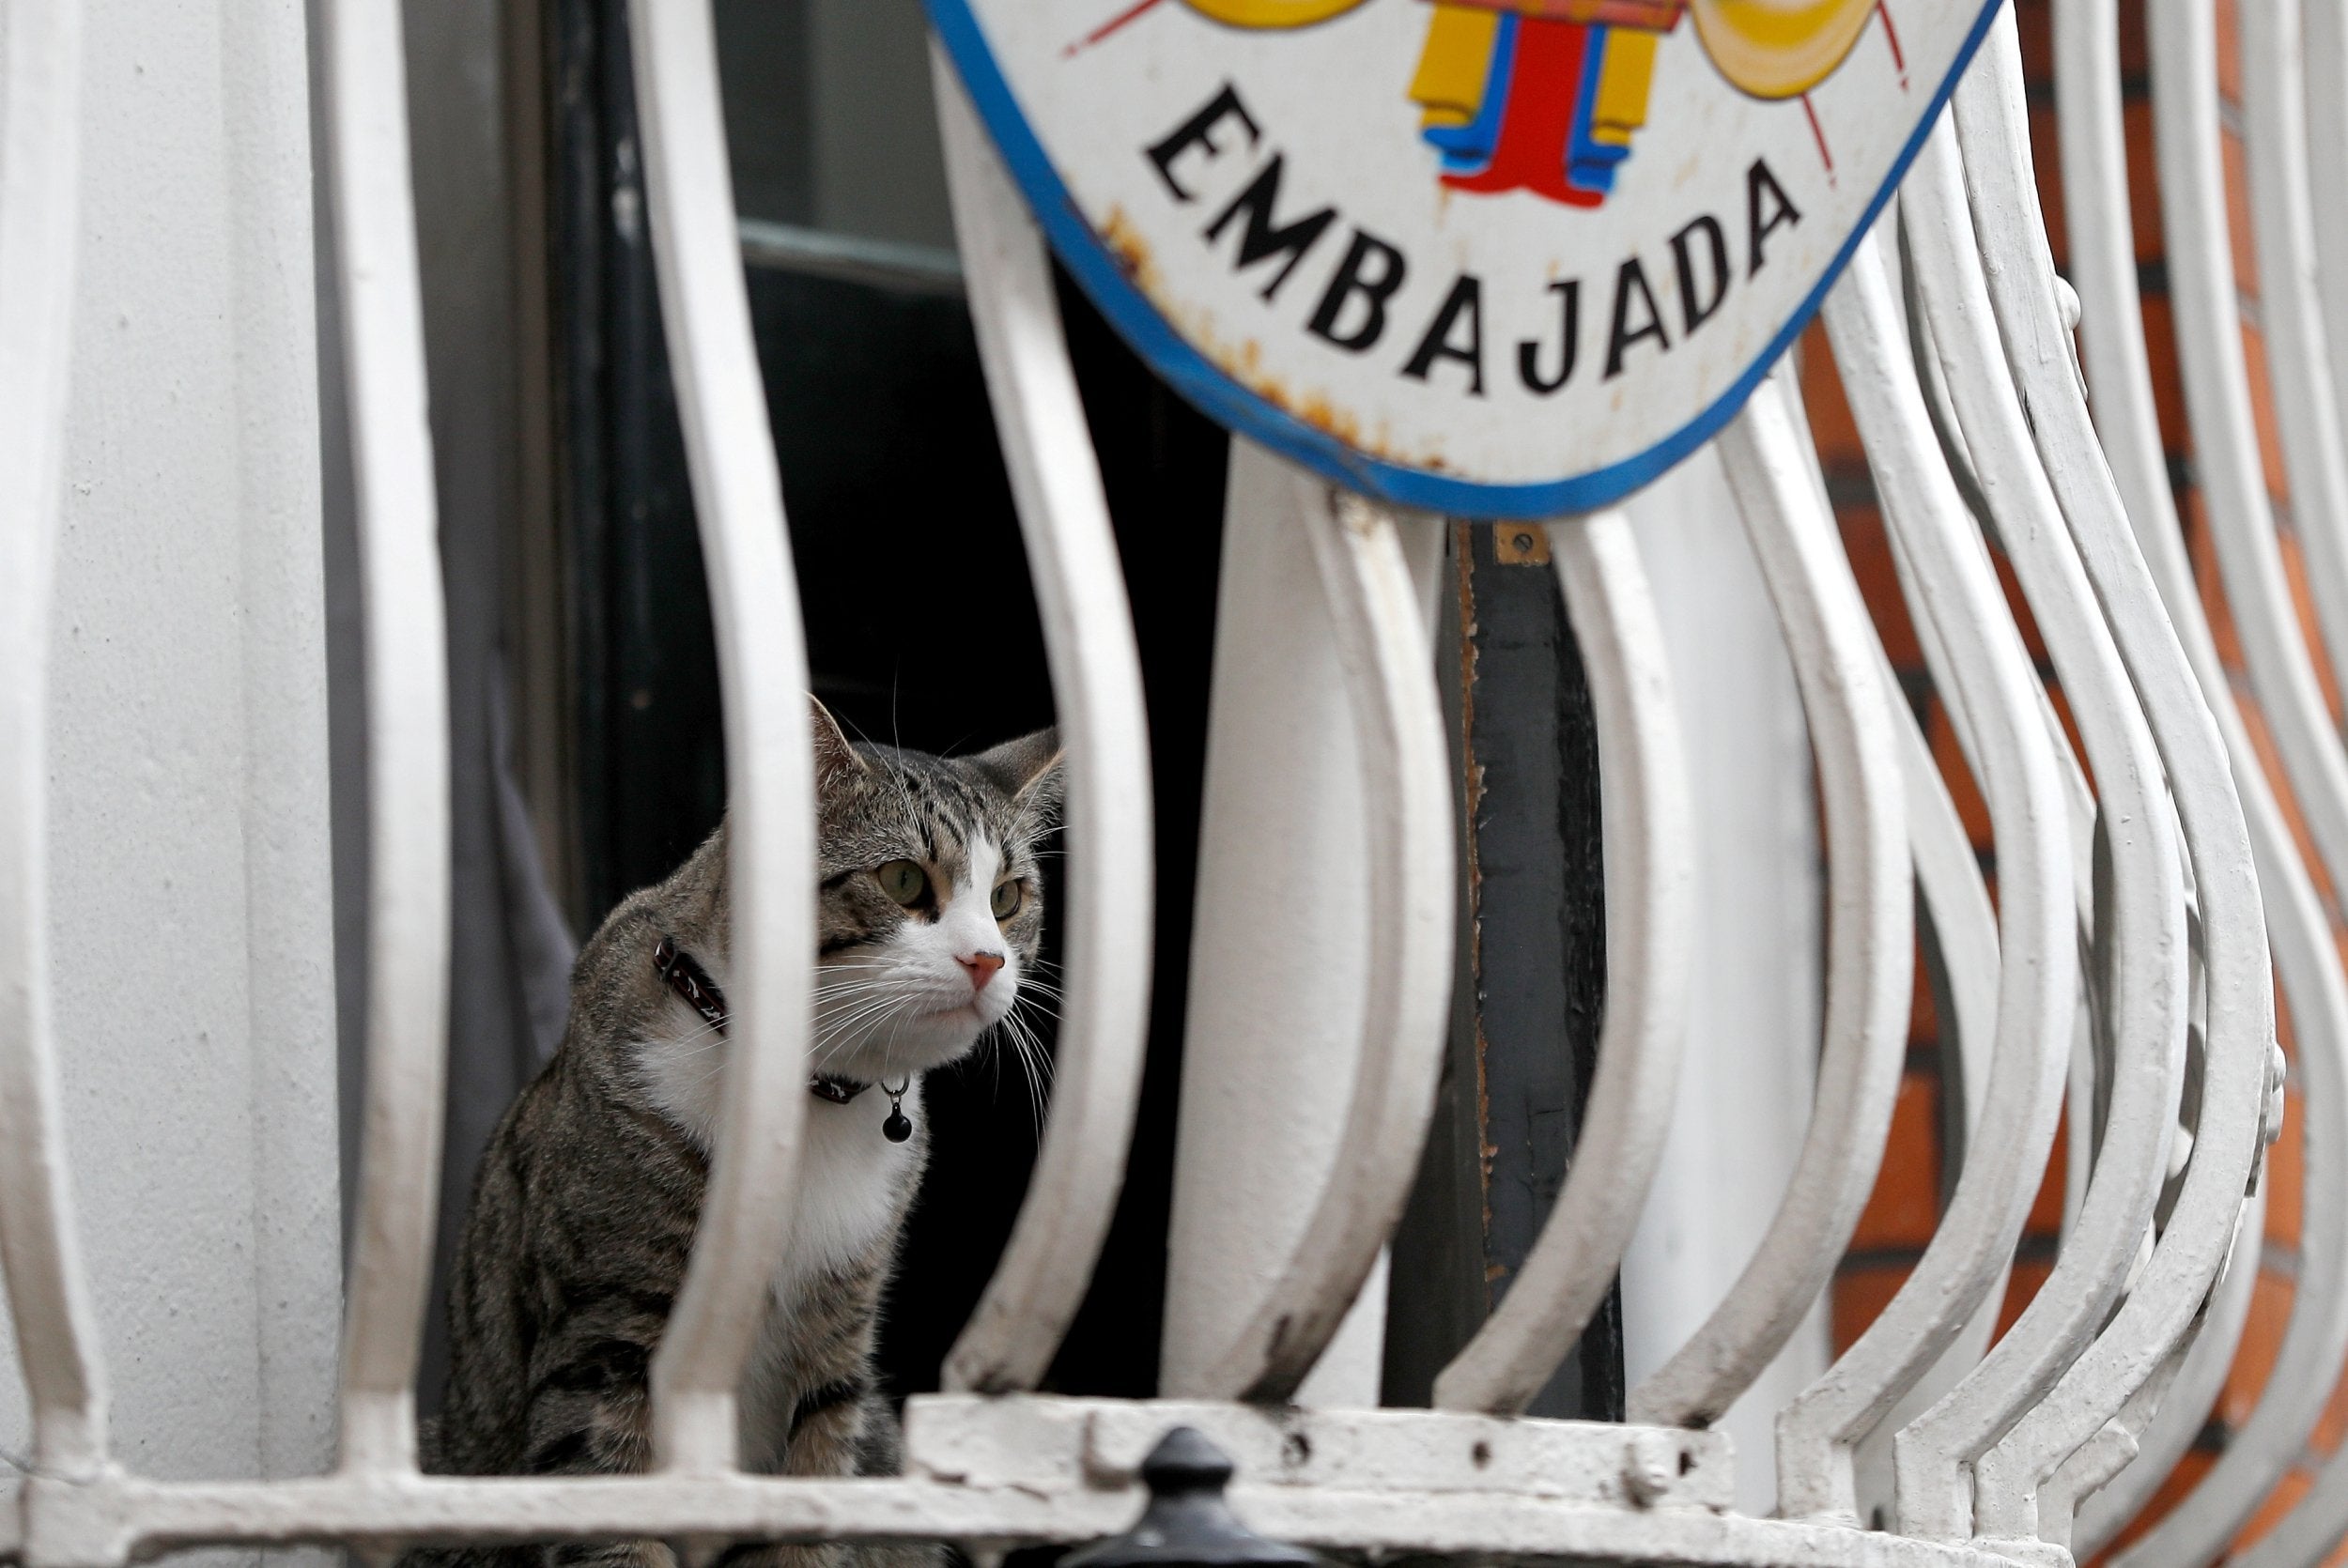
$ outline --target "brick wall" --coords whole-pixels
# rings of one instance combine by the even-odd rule
[[[2200,497],[2192,482],[2191,442],[2178,381],[2161,239],[2142,0],[2123,0],[2123,63],[2136,238],[2147,335],[2165,440],[2190,550],[2222,659],[2307,861],[2329,901],[2331,891],[2247,684],[2240,646],[2217,582]],[[1861,1332],[1899,1285],[1932,1236],[1942,1193],[1940,1057],[1936,1016],[1920,961],[1908,1061],[1885,1166],[1832,1288],[1832,1334],[1838,1353]],[[1846,545],[1907,697],[1932,746],[1995,893],[1994,858],[1985,807],[1966,770],[1900,596],[1865,461],[1820,330],[1814,326],[1802,345],[1803,383]],[[2300,1228],[2299,1091],[2294,1068],[2283,1136],[2271,1157],[2264,1243],[2252,1305],[2228,1384],[2199,1439],[2121,1544],[2139,1534],[2197,1483],[2253,1406],[2275,1360],[2291,1308]],[[2263,455],[2302,621],[2313,637],[2312,610],[2289,515],[2289,499],[2260,334],[2240,119],[2240,55],[2233,0],[2218,0],[2231,223]],[[2048,0],[2016,0],[2029,78],[2040,191],[2062,267],[2065,237],[2054,117]],[[2019,1245],[1999,1327],[2009,1326],[2047,1274],[2057,1247],[2064,1180],[2062,1134]],[[2262,1534],[2309,1488],[2313,1468],[2348,1432],[2348,1385],[2342,1385],[2314,1435],[2313,1449],[2248,1524],[2237,1547]],[[2029,649],[2069,726],[2046,653],[2002,561],[1998,561]],[[2337,718],[2340,701],[2324,660],[2317,660]],[[2285,1051],[2293,1051],[2287,1014],[2281,1022]],[[2348,1544],[2329,1562],[2348,1564]]]

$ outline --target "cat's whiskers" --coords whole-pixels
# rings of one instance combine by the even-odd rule
[[[878,1021],[910,1007],[912,999],[902,995],[888,995],[870,1000],[845,1017],[819,1021],[818,1032],[827,1042],[819,1049],[819,1060],[827,1060],[840,1050],[861,1043]]]

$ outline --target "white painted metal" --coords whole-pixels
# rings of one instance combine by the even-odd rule
[[[2348,670],[2348,443],[2325,347],[2348,324],[2331,331],[2317,294],[2314,208],[2343,206],[2332,189],[2313,202],[2300,7],[2286,0],[2258,0],[2240,8],[2245,115],[2266,357],[2288,472],[2294,517],[2336,678]],[[2278,1391],[2273,1431],[2247,1422],[2251,1438],[2282,1466],[2311,1427],[2316,1391],[2334,1388],[2348,1356],[2348,1018],[2336,1030],[2298,1028],[2296,1064],[2303,1092],[2300,1125],[2302,1208],[2296,1284],[2291,1321],[2268,1381]],[[2348,868],[2334,860],[2328,866],[2336,879]]]
[[[1849,1449],[1953,1342],[2010,1255],[2053,1134],[2077,983],[2068,831],[2053,749],[2033,707],[2028,661],[1935,440],[1883,267],[1872,248],[1862,246],[1827,302],[1827,327],[1886,511],[1929,603],[1952,665],[1946,690],[1973,721],[2000,859],[2001,976],[1996,1056],[1984,1094],[1983,1127],[1933,1241],[1893,1300],[1831,1370],[1781,1414],[1778,1451],[1781,1511],[1792,1517],[1851,1518],[1855,1514]]]
[[[2248,832],[2219,735],[2134,540],[2087,413],[2034,192],[2018,42],[2010,15],[2000,18],[1955,101],[1967,150],[1964,166],[1985,275],[1958,307],[1977,312],[1992,302],[2015,384],[2033,414],[2029,429],[2157,741],[2191,861],[2193,892],[2199,902],[2206,1038],[2190,1164],[2151,1254],[2132,1282],[2126,1303],[2066,1376],[1975,1468],[1979,1533],[2012,1541],[2042,1532],[2033,1503],[2038,1485],[2110,1422],[2182,1345],[2234,1242],[2246,1188],[2253,1184],[2280,1077],[2273,1042],[2272,978]],[[2090,1204],[2098,1201],[2131,1084],[2121,1064]],[[2160,1182],[2176,1112],[2173,1099],[2154,1112],[2152,1184]],[[2135,1262],[2142,1221],[2118,1237],[2120,1270]],[[2151,1411],[2141,1405],[2125,1418],[2139,1424]],[[2064,1256],[2087,1236],[2085,1222]]]
[[[1795,661],[1825,794],[1832,860],[1829,1013],[1814,1120],[1792,1184],[1757,1252],[1721,1309],[1636,1395],[1631,1425],[1509,1420],[1548,1378],[1612,1277],[1646,1190],[1672,1103],[1694,908],[1683,760],[1660,631],[1626,520],[1614,513],[1555,525],[1555,553],[1601,736],[1609,904],[1609,1003],[1587,1126],[1565,1191],[1511,1291],[1438,1384],[1436,1411],[1305,1411],[1230,1403],[1295,1392],[1358,1301],[1413,1176],[1443,1041],[1454,916],[1447,756],[1429,670],[1430,523],[1406,520],[1240,446],[1230,568],[1286,570],[1287,600],[1228,580],[1215,763],[1264,734],[1278,679],[1305,722],[1294,808],[1325,807],[1363,894],[1318,939],[1352,1007],[1299,1052],[1338,1115],[1281,1167],[1307,1203],[1234,1213],[1229,1171],[1209,1167],[1293,1106],[1219,1127],[1213,1095],[1187,1103],[1166,1384],[1207,1401],[1067,1401],[1029,1395],[1080,1299],[1113,1206],[1133,1116],[1147,996],[1150,816],[1138,667],[1045,256],[950,75],[938,73],[965,264],[1072,751],[1071,990],[1059,1094],[1014,1241],[948,1367],[960,1393],[914,1401],[902,1480],[749,1476],[735,1468],[734,1392],[785,1237],[804,1095],[813,793],[780,486],[732,238],[734,229],[707,8],[639,0],[630,11],[656,249],[720,645],[735,837],[735,1027],[729,1119],[696,1257],[655,1371],[659,1475],[517,1481],[415,1474],[411,1383],[436,1186],[446,969],[446,776],[437,565],[406,172],[397,9],[388,0],[325,0],[333,175],[367,573],[375,918],[366,1177],[348,1324],[342,1470],[295,1482],[160,1483],[106,1463],[95,1351],[71,1260],[40,967],[41,667],[69,283],[73,13],[50,0],[7,11],[0,102],[0,401],[30,452],[0,480],[0,1239],[41,1435],[22,1554],[35,1568],[100,1568],[175,1546],[410,1540],[950,1538],[983,1546],[1105,1534],[1132,1518],[1150,1444],[1177,1420],[1207,1429],[1244,1463],[1235,1500],[1258,1528],[1316,1547],[1757,1568],[2000,1568],[2061,1539],[2079,1494],[2118,1470],[2163,1387],[2203,1400],[2237,1327],[2249,1270],[2238,1268],[2199,1345],[2179,1355],[2245,1209],[2263,1120],[2272,1114],[2271,1016],[2251,848],[2308,1064],[2311,1185],[2306,1297],[2340,1272],[2348,996],[2313,895],[2258,777],[2159,500],[2135,326],[2089,291],[2091,356],[2125,427],[2116,493],[2087,426],[2035,217],[2009,19],[1960,96],[1964,165],[1946,128],[1920,168],[1911,212],[1937,358],[1929,364],[2078,710],[2114,852],[2103,907],[2082,911],[2086,802],[1937,441],[1879,256],[1866,246],[1828,306],[1831,332],[1924,641],[1989,803],[2000,858],[1996,927],[1953,805],[1893,686],[1833,531],[1813,454],[1772,382],[1722,438],[1722,454]],[[1902,1066],[1913,865],[1955,985],[1970,1130],[1964,1172],[1939,1234],[1894,1300],[1850,1351],[1783,1413],[1779,1521],[1737,1517],[1728,1446],[1707,1424],[1749,1383],[1812,1306],[1864,1202]],[[1935,1539],[1843,1528],[1855,1515],[1850,1450],[1964,1335],[1983,1324],[2051,1140],[2078,989],[2079,915],[2115,945],[2111,1120],[2057,1275],[2006,1343],[1912,1425],[1903,1447],[1903,1524]],[[2236,607],[2281,610],[2253,659],[2304,794],[2348,782],[2290,633],[2231,331],[2223,252],[2178,260],[2192,388]],[[2170,93],[2207,0],[2160,0],[2171,224],[2210,224],[2215,97]],[[2348,1339],[2336,1299],[2295,1314],[2284,1357],[2308,1388],[2269,1391],[2239,1484],[2263,1485],[2286,1437],[2295,1451]],[[2138,1257],[2174,1124],[2185,1023],[2187,898],[2198,896],[2207,971],[2207,1066],[2190,1162],[2149,1261]],[[2339,483],[2336,612],[2348,623],[2348,480],[2318,396],[2294,460]],[[2067,69],[2109,52],[2109,0],[2063,0]],[[1195,986],[1298,990],[1281,966],[1205,951]],[[2288,148],[2261,220],[2308,266]],[[2269,1544],[2291,1568],[2348,1504],[2308,1505]],[[1252,1094],[1291,1066],[1199,1052],[1193,1083],[1213,1068]],[[2116,85],[2065,82],[2066,106],[2117,122]],[[2075,179],[2076,210],[2107,226],[2124,192]],[[2286,76],[2287,34],[2249,28],[2257,69]],[[2116,169],[2108,126],[2079,132],[2093,177]],[[2078,245],[2105,284],[2126,234]],[[2348,789],[2336,791],[2326,852],[2348,848]],[[1284,633],[1308,655],[1273,677],[1261,662]],[[2295,111],[2279,89],[2260,135],[2286,139]]]
[[[53,570],[60,522],[78,214],[82,15],[78,0],[15,0],[0,19],[0,428],[8,432],[8,458],[0,464],[0,1249],[22,1366],[35,1416],[36,1459],[44,1470],[82,1479],[107,1467],[105,1382],[71,1221],[50,992],[47,700]],[[1,1509],[0,1547],[13,1532],[13,1506]]]
[[[2291,521],[2304,554],[2305,573],[2335,677],[2348,670],[2348,444],[2332,377],[2326,315],[2318,298],[2314,201],[2310,184],[2305,39],[2298,0],[2249,0],[2239,6],[2243,125],[2262,335],[2290,498]],[[2327,189],[2325,205],[2338,206],[2335,192]]]
[[[2134,1519],[2201,1433],[2228,1377],[2258,1278],[2268,1188],[2263,1185],[2245,1205],[2228,1263],[2176,1373],[2156,1372],[2098,1436],[2042,1484],[2039,1495],[2040,1537],[2059,1544],[2067,1536],[2075,1560],[2085,1560],[2103,1549]],[[2106,1456],[2097,1452],[2108,1440],[2115,1452]],[[2158,1406],[2146,1421],[2146,1407]]]
[[[1930,913],[1954,1014],[1940,1024],[1955,1033],[1957,1074],[1944,1077],[1940,1092],[1958,1097],[1968,1147],[1979,1132],[1993,1054],[1999,970],[1997,924],[1978,859],[1916,715],[1901,702],[1901,756],[1917,890]],[[1897,1430],[1931,1406],[1978,1362],[1990,1344],[2007,1287],[2008,1271],[2000,1268],[1984,1292],[1981,1303],[1949,1345],[1854,1450],[1854,1479],[1861,1517],[1892,1516],[1893,1501],[1892,1438]],[[1811,480],[1817,514],[1831,528],[1832,509],[1796,377],[1783,364],[1770,381],[1793,412],[1801,462]],[[1928,669],[1944,672],[1951,667],[1894,535],[1888,536],[1896,572]],[[1951,693],[1942,693],[1961,749],[1970,754],[1970,729]],[[1877,640],[1877,656],[1887,689],[1897,691],[1897,680]],[[1946,1147],[1941,1158],[1962,1167],[1963,1147]],[[1920,367],[1938,375],[1937,361],[1919,360]],[[2066,792],[2077,765],[2066,768]]]
[[[1740,1276],[1781,1205],[1814,1116],[1825,1001],[1827,873],[1815,756],[1786,639],[1750,545],[1735,533],[1736,503],[1716,449],[1707,447],[1624,506],[1657,598],[1688,766],[1698,899],[1679,1082],[1662,1154],[1620,1272],[1625,1386],[1635,1391],[1705,1325]],[[1735,1508],[1763,1517],[1775,1512],[1774,1419],[1778,1408],[1831,1360],[1830,1305],[1820,1298],[1770,1362],[1709,1429],[1727,1437],[1738,1457]]]
[[[442,599],[408,146],[400,8],[391,0],[335,0],[321,8],[333,212],[363,599],[368,731],[369,882],[365,1104],[359,1197],[355,1206],[344,1347],[341,1465],[353,1475],[412,1472],[416,1463],[413,1391],[440,1194],[449,930],[448,727]]]
[[[2108,895],[2093,910],[2096,944],[2110,962],[2105,1018],[2114,1067],[2102,1149],[2078,1219],[2047,1281],[1978,1368],[1899,1435],[1895,1446],[1899,1519],[1908,1532],[1950,1540],[1971,1533],[1970,1485],[1962,1471],[2049,1388],[2093,1337],[2118,1294],[2161,1190],[2184,1065],[2186,959],[2183,866],[2157,753],[2033,445],[2031,426],[2007,376],[1977,252],[1953,122],[1943,117],[1902,188],[1903,217],[1949,392],[1987,504],[2070,699],[2100,794],[2099,822],[2111,865]],[[1996,27],[1984,51],[1998,50]]]
[[[1894,686],[1848,570],[1826,547],[1811,511],[1807,528],[1753,484],[1749,449],[1743,511],[1776,606],[1810,724],[1827,828],[1830,872],[1828,1011],[1811,1129],[1772,1222],[1731,1291],[1694,1336],[1630,1396],[1630,1419],[1662,1425],[1707,1426],[1731,1406],[1784,1345],[1831,1277],[1875,1181],[1904,1065],[1913,949],[1913,887]],[[1594,1101],[1589,1122],[1604,1127]]]
[[[2319,853],[2337,882],[2348,855],[2348,760],[2333,732],[2285,580],[2253,423],[2230,247],[2220,152],[2214,18],[2206,6],[2160,0],[2151,8],[2155,119],[2164,220],[2181,366],[2211,534],[2253,682]],[[2120,1555],[2127,1563],[2203,1563],[2220,1551],[2300,1450],[2332,1380],[2319,1374],[2293,1382],[2271,1380],[2256,1411],[2204,1483],[2153,1531]],[[2320,952],[2294,952],[2329,931],[2318,922],[2302,933],[2277,918],[2275,946],[2297,1020],[2299,990],[2293,974],[2326,970],[2337,985],[2336,961],[2325,939]],[[2259,844],[2262,883],[2278,910],[2288,894],[2268,865],[2281,845]],[[2301,1328],[2306,1362],[2324,1359],[2310,1337],[2326,1334],[2311,1316]],[[2311,1047],[2336,1050],[2319,1032]]]
[[[2348,10],[2326,0],[2307,0],[2303,8],[2306,128],[2309,170],[2333,171],[2348,165]],[[2335,407],[2348,420],[2348,205],[2332,198],[2313,203],[2318,290],[2327,326],[2326,339]],[[2348,427],[2342,428],[2341,438],[2348,439]]]
[[[1332,618],[1298,508],[1316,501],[1293,469],[1246,441],[1231,443],[1225,507],[1175,1163],[1160,1384],[1164,1393],[1221,1397],[1208,1376],[1303,1234],[1304,1203],[1262,1204],[1256,1194],[1310,1192],[1334,1161],[1365,1021],[1367,879],[1363,777]],[[1322,1377],[1316,1397],[1374,1404],[1378,1388],[1374,1355],[1330,1389]],[[1296,908],[1290,891],[1307,884],[1320,893],[1307,909]],[[1383,1300],[1365,1304],[1382,1330]]]
[[[1695,896],[1686,767],[1661,630],[1626,516],[1608,510],[1550,525],[1552,558],[1586,675],[1599,746],[1606,888],[1606,1007],[1583,1127],[1571,1168],[1538,1237],[1492,1314],[1434,1381],[1437,1408],[1510,1413],[1522,1409],[1548,1381],[1605,1295],[1637,1222],[1664,1140],[1682,1050]]]
[[[1392,513],[1299,475],[1289,480],[1293,524],[1305,530],[1331,617],[1362,777],[1368,879],[1362,1032],[1334,1161],[1319,1178],[1307,1222],[1239,1330],[1211,1360],[1202,1386],[1224,1395],[1278,1399],[1293,1392],[1336,1331],[1400,1215],[1426,1129],[1443,1047],[1452,951],[1452,840],[1446,756],[1427,631]]]
[[[708,576],[727,738],[733,976],[724,1117],[690,1265],[651,1370],[657,1463],[671,1474],[729,1472],[737,1463],[735,1394],[786,1239],[802,1121],[814,947],[814,801],[804,646],[777,471],[741,270],[709,8],[702,0],[634,0],[628,13],[650,220],[685,442]]]
[[[1063,983],[1051,1117],[1021,1215],[996,1273],[946,1360],[946,1387],[991,1392],[1036,1385],[1079,1305],[1118,1201],[1139,1090],[1149,1007],[1153,882],[1150,768],[1139,664],[1107,507],[1058,317],[1046,251],[943,53],[933,54],[933,77],[967,292],[1043,619],[1068,775]]]
[[[891,1480],[817,1481],[730,1473],[524,1481],[390,1475],[364,1486],[347,1477],[272,1483],[164,1484],[132,1482],[83,1490],[65,1500],[79,1505],[41,1563],[106,1563],[224,1539],[264,1545],[383,1540],[408,1533],[502,1541],[705,1537],[847,1542],[949,1538],[978,1543],[1087,1541],[1127,1529],[1140,1509],[1140,1488],[1122,1477],[1086,1472],[1080,1449],[1060,1470],[1059,1484],[962,1483],[952,1473]],[[1844,1528],[1754,1519],[1701,1506],[1590,1506],[1544,1480],[1534,1494],[1328,1484],[1288,1485],[1248,1475],[1231,1488],[1232,1500],[1246,1524],[1272,1536],[1324,1549],[1538,1558],[1559,1555],[1621,1563],[1750,1568],[2012,1568],[2009,1560],[1964,1547]],[[1624,1495],[1669,1496],[1678,1455],[1702,1435],[1648,1432],[1625,1467]],[[1017,1453],[956,1454],[954,1473],[1019,1458]],[[909,1438],[919,1442],[919,1400],[908,1411]],[[1042,1402],[1005,1395],[1002,1405]]]
[[[2053,14],[2071,263],[2082,310],[2081,337],[2101,443],[2142,552],[2223,738],[2250,832],[2275,964],[2303,1050],[2336,1052],[2348,1038],[2348,990],[2342,984],[2326,918],[2235,703],[2200,600],[2169,484],[2141,319],[2127,181],[2116,0],[2058,0]],[[2165,1440],[2083,1511],[2077,1544],[2084,1550],[2114,1534],[2166,1472],[2160,1454],[2174,1460],[2200,1424],[2198,1416],[2170,1415],[2187,1392],[2179,1387],[2158,1422]],[[2256,1474],[2248,1474],[2238,1488],[2205,1504],[2197,1494],[2146,1539],[2139,1561],[2165,1561],[2186,1528],[2203,1544],[2224,1540],[2244,1505],[2263,1491]],[[2213,1337],[2224,1343],[2201,1362],[2210,1396],[2248,1308],[2229,1302],[2203,1326],[2198,1358]],[[2223,1454],[2212,1477],[2267,1469],[2262,1456]],[[2271,1402],[2297,1403],[2304,1391],[2270,1386]],[[2296,1424],[2296,1414],[2284,1409],[2273,1419],[2276,1431]],[[2240,1280],[2227,1296],[2248,1289]]]

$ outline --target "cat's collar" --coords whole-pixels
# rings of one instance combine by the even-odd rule
[[[672,938],[663,933],[652,955],[657,974],[718,1033],[725,1033],[731,1014],[723,993],[701,964]],[[810,1077],[810,1093],[833,1104],[846,1105],[873,1085],[834,1074],[817,1073]],[[902,1110],[902,1099],[909,1088],[909,1076],[895,1086],[880,1085],[890,1100],[890,1113],[883,1124],[883,1133],[890,1142],[903,1143],[911,1135],[912,1125]]]

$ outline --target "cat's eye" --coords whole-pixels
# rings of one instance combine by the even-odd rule
[[[1014,879],[997,884],[994,890],[991,902],[993,915],[999,920],[1007,920],[1019,911],[1024,900],[1025,883]]]
[[[885,894],[900,905],[910,906],[919,901],[928,889],[928,877],[922,868],[915,861],[901,859],[886,863],[875,869],[873,874]]]

